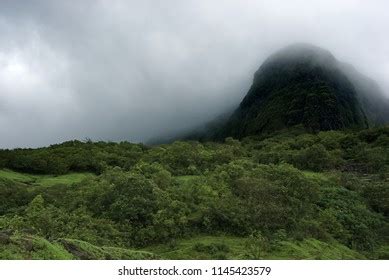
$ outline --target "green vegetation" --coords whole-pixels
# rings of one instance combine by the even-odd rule
[[[244,259],[245,255],[245,244],[246,238],[233,236],[215,236],[197,235],[199,236],[171,241],[164,244],[160,244],[149,247],[146,249],[158,255],[163,259],[240,259]]]
[[[51,243],[45,239],[40,237],[23,234],[23,235],[16,233],[12,234],[7,234],[3,231],[0,235],[0,259],[60,259],[58,260],[67,259],[73,259],[73,255],[67,251],[58,243]]]
[[[11,180],[21,183],[38,186],[52,186],[57,184],[61,184],[68,185],[74,183],[81,182],[82,180],[95,176],[91,173],[71,173],[63,175],[36,175],[17,172],[8,169],[0,170],[0,178]]]
[[[15,233],[13,234],[2,232],[0,235],[0,259],[56,259],[63,260],[80,259],[84,260],[105,259],[135,259],[139,260],[144,259],[154,259],[158,258],[154,254],[147,252],[131,250],[114,247],[105,247],[107,246],[98,247],[84,241],[68,239],[62,239],[54,242],[50,242],[43,238],[35,236],[24,234]]]
[[[239,140],[228,138],[222,143],[213,142],[183,141],[151,147],[135,144],[73,141],[38,149],[0,150],[0,259],[389,259],[389,126],[358,131],[329,131],[309,134],[298,126],[269,135],[248,137]]]
[[[59,241],[64,247],[78,259],[88,259],[92,260],[99,259],[108,259],[106,260],[115,259],[133,259],[138,260],[153,259],[158,258],[153,254],[149,252],[141,251],[130,250],[122,248],[114,247],[108,247],[106,246],[98,247],[84,241],[68,239],[64,239]]]
[[[347,247],[336,242],[330,242],[328,243],[314,239],[306,239],[302,241],[296,241],[292,242],[288,241],[283,241],[278,244],[275,249],[273,253],[271,253],[265,257],[269,259],[364,259],[364,256],[352,250]]]

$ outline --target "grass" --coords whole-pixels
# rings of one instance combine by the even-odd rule
[[[180,240],[169,244],[157,245],[145,249],[158,255],[163,259],[231,259],[235,260],[251,258],[247,254],[246,246],[247,239],[242,237],[222,236],[199,236]],[[332,260],[341,259],[364,259],[365,257],[343,245],[336,242],[332,242],[328,243],[314,239],[306,239],[302,241],[291,240],[278,242],[276,245],[271,246],[269,250],[263,254],[263,259],[277,259],[281,260],[294,259],[328,259]]]
[[[49,187],[58,184],[64,184],[68,185],[79,182],[86,178],[91,177],[96,175],[89,173],[69,173],[69,174],[54,176],[56,175],[40,175],[21,173],[6,169],[2,169],[0,172],[0,178],[4,178],[10,180],[30,185],[36,185]]]
[[[55,176],[45,175],[40,177],[36,182],[41,185],[44,186],[51,186],[57,184],[64,184],[68,185],[74,183],[80,182],[86,178],[92,177],[95,176],[91,173],[70,173],[65,175]]]
[[[318,240],[310,238],[302,241],[282,241],[276,246],[275,250],[268,253],[265,257],[267,259],[319,259],[328,260],[351,259],[365,259],[362,255],[337,242],[332,242],[328,243]]]
[[[226,236],[198,236],[190,238],[178,240],[175,242],[171,242],[167,244],[162,244],[149,247],[145,249],[158,255],[163,259],[236,259],[244,259],[245,249],[245,238]]]
[[[0,169],[0,178],[4,178],[6,179],[15,181],[23,183],[30,183],[34,181],[33,175],[25,174],[21,173],[6,169],[2,169],[1,171]]]
[[[33,235],[15,233],[9,234],[0,231],[0,260],[23,260],[27,259],[32,260],[64,260],[83,259],[98,260],[107,259],[118,260],[122,259],[129,260],[134,260],[157,259],[156,255],[152,253],[143,251],[138,251],[124,248],[114,247],[108,247],[104,246],[100,247],[96,246],[84,241],[72,239],[64,239],[57,241],[49,241],[41,237]]]
[[[6,239],[3,235],[1,243],[0,241],[0,259],[10,260],[11,259],[17,259],[24,260],[22,259],[41,260],[50,260],[48,259],[61,260],[74,259],[73,255],[66,251],[62,245],[58,243],[54,242],[52,243],[43,238],[35,236],[29,235],[25,235],[15,234]]]
[[[377,259],[388,260],[389,258],[389,245],[384,245],[386,246],[383,246],[377,250]]]
[[[251,258],[247,255],[246,247],[247,239],[242,237],[226,236],[198,236],[179,240],[165,244],[161,244],[148,247],[143,250],[134,250],[126,248],[102,246],[100,247],[84,241],[73,239],[64,239],[50,242],[43,238],[31,235],[14,233],[14,234],[6,237],[3,232],[0,238],[0,259],[83,259],[96,260],[100,259],[133,260],[156,259],[195,259],[199,260],[204,259],[231,259],[235,260]],[[327,243],[322,241],[310,238],[301,241],[291,240],[280,241],[272,245],[263,255],[262,259],[276,259],[280,260],[293,259],[327,259],[331,260],[344,259],[365,259],[364,256],[335,241]],[[381,255],[377,257],[385,258],[387,256],[388,248],[382,248]]]
[[[59,242],[61,242],[67,250],[73,254],[75,259],[87,259],[91,260],[112,259],[120,260],[121,259],[132,260],[136,260],[157,259],[156,255],[152,253],[144,251],[140,251],[123,248],[117,247],[110,247],[104,246],[100,247],[96,246],[84,241],[73,239],[63,239]]]

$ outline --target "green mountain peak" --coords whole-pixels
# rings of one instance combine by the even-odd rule
[[[216,133],[216,138],[231,136],[238,138],[274,131],[297,125],[302,125],[310,131],[317,131],[334,130],[348,128],[365,128],[369,126],[369,121],[365,113],[356,89],[346,73],[342,71],[342,65],[329,51],[307,44],[295,44],[280,50],[269,57],[255,73],[253,83],[249,91],[229,120]]]

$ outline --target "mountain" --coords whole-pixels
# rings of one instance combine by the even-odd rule
[[[268,58],[255,73],[253,83],[249,91],[230,118],[216,130],[212,138],[221,139],[230,136],[238,138],[270,132],[297,125],[302,125],[309,131],[335,130],[349,128],[365,128],[372,125],[386,123],[389,119],[389,103],[384,102],[384,98],[375,82],[359,73],[352,67],[340,62],[328,51],[308,44],[295,44],[280,50]]]
[[[368,119],[371,126],[380,125],[384,124],[389,122],[389,98],[385,96],[377,83],[373,80],[357,71],[351,64],[341,63],[340,66],[342,70],[353,84],[357,93],[359,101]]]

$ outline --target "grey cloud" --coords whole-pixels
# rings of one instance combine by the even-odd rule
[[[389,73],[389,20],[385,13],[389,6],[385,1],[259,1],[178,1],[123,1],[119,0],[91,1],[6,1],[0,1],[0,109],[1,147],[41,146],[76,138],[81,139],[146,141],[151,138],[177,133],[212,119],[239,102],[249,86],[254,72],[268,55],[279,48],[295,42],[308,42],[329,49],[338,59],[352,64],[363,73],[377,80],[386,91],[389,87],[387,77]]]

